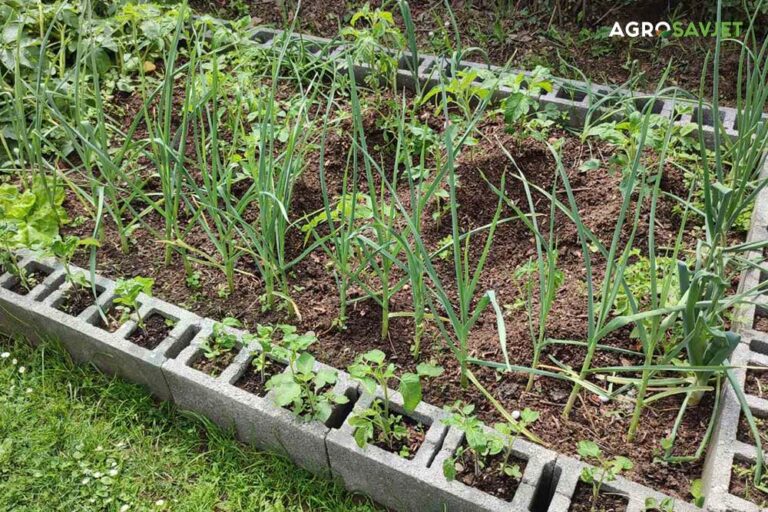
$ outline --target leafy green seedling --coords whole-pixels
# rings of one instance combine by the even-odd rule
[[[484,423],[474,415],[474,405],[457,402],[446,409],[452,414],[444,419],[443,423],[448,426],[453,426],[464,433],[466,442],[459,447],[452,457],[446,459],[443,464],[443,473],[449,481],[455,479],[457,472],[456,466],[459,459],[468,454],[473,464],[474,474],[478,476],[486,465],[487,458],[501,453],[504,449],[504,443],[501,435],[487,430]]]
[[[53,242],[50,249],[54,256],[61,261],[64,267],[67,282],[71,283],[72,287],[88,288],[90,284],[83,272],[73,273],[70,265],[76,251],[79,247],[86,246],[93,246],[98,247],[100,244],[96,239],[90,238],[81,239],[76,236],[67,236],[64,238],[57,237]]]
[[[283,335],[281,346],[270,346],[271,351],[287,359],[289,371],[272,376],[266,384],[266,388],[273,391],[273,398],[276,404],[282,407],[290,406],[296,416],[306,420],[324,422],[328,420],[335,404],[348,403],[348,398],[329,389],[337,380],[337,372],[329,369],[315,370],[315,358],[306,350],[318,339],[312,331],[299,335],[296,331],[296,327],[289,325],[279,325]],[[267,331],[263,329],[261,335],[266,335]],[[272,332],[269,333],[270,340]]]
[[[702,479],[694,479],[690,485],[689,492],[693,498],[692,503],[696,506],[701,508],[704,504],[705,499],[703,483]]]
[[[514,423],[496,423],[493,433],[487,429],[482,421],[474,415],[474,405],[457,402],[452,406],[446,409],[452,414],[442,421],[447,425],[455,427],[465,433],[466,444],[461,445],[454,455],[443,462],[443,473],[449,481],[455,479],[457,462],[466,454],[472,460],[475,476],[478,476],[483,468],[487,467],[489,457],[504,454],[499,469],[503,474],[514,479],[518,480],[523,476],[518,464],[510,464],[514,443],[520,433],[538,419],[539,413],[527,408],[521,412],[518,420]]]
[[[205,357],[210,360],[216,359],[222,355],[231,351],[236,347],[238,339],[236,335],[228,332],[227,327],[237,328],[241,327],[241,323],[236,318],[230,317],[226,317],[221,321],[213,325],[212,334],[207,337],[200,346]]]
[[[605,482],[613,481],[623,471],[631,469],[634,466],[630,459],[622,456],[617,456],[611,459],[604,456],[602,451],[597,444],[592,441],[582,440],[577,444],[577,452],[584,460],[595,462],[597,466],[588,466],[583,468],[580,477],[583,482],[592,485],[592,496],[591,501],[593,511],[602,486]]]
[[[264,325],[258,324],[256,335],[252,334],[244,335],[244,341],[248,343],[255,341],[259,344],[261,350],[256,355],[252,361],[252,366],[259,372],[262,384],[265,382],[266,369],[272,362],[268,356],[272,353],[274,347],[272,338],[274,334],[275,328],[269,325]]]
[[[381,390],[383,397],[373,401],[370,407],[351,416],[349,422],[355,428],[354,436],[358,446],[363,447],[379,433],[379,440],[387,445],[391,451],[397,440],[404,439],[408,434],[401,415],[390,414],[389,381],[399,380],[399,391],[403,398],[403,408],[408,412],[413,411],[421,401],[422,395],[421,378],[438,377],[443,371],[443,367],[421,362],[417,367],[417,373],[405,373],[399,378],[395,374],[396,366],[392,363],[387,363],[385,354],[379,350],[372,350],[357,357],[354,363],[348,367],[349,374],[361,384],[367,393],[374,395],[378,386]],[[401,452],[402,457],[410,454]]]
[[[115,289],[115,297],[113,301],[121,312],[120,321],[121,324],[128,320],[132,314],[136,314],[138,325],[143,328],[143,320],[140,315],[139,311],[138,296],[142,293],[151,296],[154,283],[154,279],[138,276],[131,279],[121,279],[117,281]]]
[[[3,271],[7,272],[17,278],[22,287],[28,291],[32,289],[32,284],[29,279],[27,271],[19,263],[18,255],[14,251],[11,244],[11,240],[16,234],[17,230],[16,226],[7,222],[0,221],[0,250],[0,265]]]
[[[520,412],[520,416],[515,423],[506,422],[502,423],[495,423],[494,428],[502,437],[504,441],[504,456],[500,469],[505,474],[516,479],[520,479],[522,475],[518,465],[510,465],[509,462],[515,441],[519,435],[539,418],[539,413],[528,408]]]

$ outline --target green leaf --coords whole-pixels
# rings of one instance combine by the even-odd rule
[[[444,370],[442,366],[426,363],[421,363],[417,365],[417,372],[419,376],[428,377],[437,377],[442,374]]]
[[[374,349],[364,354],[363,358],[366,360],[380,365],[385,361],[386,356],[382,350]]]
[[[274,390],[273,399],[277,405],[282,407],[290,404],[300,397],[301,393],[301,387],[294,381],[292,376],[288,374],[278,374],[269,379],[266,388]]]
[[[602,456],[602,452],[598,445],[592,441],[583,440],[578,442],[577,447],[577,451],[580,456],[586,458],[591,458],[596,459]]]
[[[453,481],[456,476],[456,472],[455,463],[452,458],[448,458],[443,461],[443,467],[442,465],[444,475],[448,481]]]
[[[578,169],[583,172],[589,171],[593,171],[599,169],[601,165],[601,161],[593,158],[588,160],[582,164]]]
[[[405,373],[400,380],[399,391],[403,397],[403,405],[406,411],[413,411],[418,405],[422,398],[422,392],[419,375],[411,373]]]
[[[307,352],[302,352],[299,356],[296,362],[296,367],[298,372],[302,374],[310,374],[313,370],[315,359],[312,355]]]

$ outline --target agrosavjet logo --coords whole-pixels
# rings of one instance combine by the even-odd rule
[[[741,36],[743,21],[711,22],[683,22],[679,21],[669,22],[630,21],[624,24],[615,22],[610,32],[610,37],[674,37],[678,38],[689,37],[708,37],[737,38]]]

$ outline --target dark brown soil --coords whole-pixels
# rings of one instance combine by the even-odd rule
[[[149,350],[153,350],[164,340],[165,340],[172,329],[167,323],[165,318],[161,315],[157,314],[153,314],[143,320],[143,328],[138,326],[133,331],[128,337],[128,340],[140,346]]]
[[[743,498],[756,504],[760,507],[768,507],[768,494],[754,487],[753,476],[748,465],[740,462],[734,463],[730,485],[730,493]]]
[[[738,440],[745,443],[755,445],[754,437],[745,417],[744,417],[743,413],[740,417],[737,435]],[[768,443],[768,420],[757,416],[753,415],[754,420],[759,433],[760,433],[760,439],[764,445]]]
[[[403,457],[409,460],[413,459],[424,440],[426,432],[425,426],[410,417],[401,415],[402,421],[406,428],[407,432],[407,436],[393,441],[391,446],[385,441],[380,430],[374,428],[374,436],[372,444],[384,450],[403,456],[404,450],[407,450],[407,455]]]
[[[14,279],[13,285],[8,288],[12,292],[22,296],[26,295],[39,283],[47,276],[41,274],[37,272],[31,272],[27,274],[27,282],[29,289],[26,288],[18,278]]]
[[[60,310],[72,316],[78,316],[87,308],[95,302],[93,295],[92,290],[78,286],[69,288],[69,289],[66,293],[59,307]]]
[[[201,353],[197,359],[192,363],[192,367],[198,370],[215,377],[222,373],[231,363],[234,359],[237,353],[234,349],[221,355],[213,359],[208,359]]]
[[[601,492],[594,503],[592,501],[593,496],[592,491],[592,486],[583,482],[579,482],[572,499],[571,505],[569,509],[570,512],[622,512],[627,509],[628,499],[622,496],[605,492]]]
[[[480,471],[479,475],[475,475],[474,461],[469,451],[465,451],[457,461],[457,470],[456,479],[469,486],[474,487],[507,501],[513,498],[519,485],[520,481],[504,473],[502,465],[504,461],[503,453],[486,458],[484,462],[485,466]],[[507,462],[508,467],[517,465],[521,473],[523,473],[527,462],[525,460],[510,456]]]
[[[96,326],[109,332],[114,332],[121,327],[121,316],[119,311],[113,309],[105,313],[106,319],[106,323],[103,318],[100,314],[98,317],[95,324]]]
[[[768,332],[768,313],[767,313],[761,309],[757,309],[753,326],[753,328],[759,331],[764,332]]]
[[[744,389],[745,393],[754,395],[763,398],[768,397],[768,367],[763,370],[759,369],[752,369],[747,371]]]
[[[266,384],[272,376],[282,372],[287,366],[277,362],[271,361],[265,368],[263,379],[260,371],[252,365],[249,365],[241,377],[236,381],[235,385],[241,389],[256,395],[261,396],[265,395],[267,390],[265,388]]]

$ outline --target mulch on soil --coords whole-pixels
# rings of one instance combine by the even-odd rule
[[[217,357],[210,359],[201,354],[193,361],[191,365],[193,368],[212,376],[217,376],[223,372],[232,362],[236,355],[236,351],[232,350],[221,354]]]
[[[60,310],[73,316],[77,316],[87,309],[87,308],[95,303],[92,290],[77,286],[69,288],[65,294],[59,307]]]
[[[382,431],[375,427],[372,444],[382,449],[399,455],[408,460],[412,460],[415,456],[425,437],[427,428],[422,424],[414,419],[404,415],[400,415],[402,418],[402,424],[406,427],[407,434],[401,438],[392,440],[391,446],[383,436]],[[390,411],[390,415],[395,414]]]
[[[474,461],[470,451],[464,451],[456,462],[456,479],[465,484],[479,489],[508,502],[513,498],[520,483],[519,479],[514,478],[504,473],[503,469],[504,457],[503,453],[484,458],[485,466],[479,474],[475,474]],[[507,461],[507,467],[517,465],[521,473],[525,472],[526,461],[510,455]]]
[[[271,377],[285,370],[286,365],[272,361],[268,364],[264,370],[263,379],[261,371],[252,365],[249,365],[241,377],[236,381],[235,385],[240,388],[257,396],[262,396],[266,394],[266,384]]]

